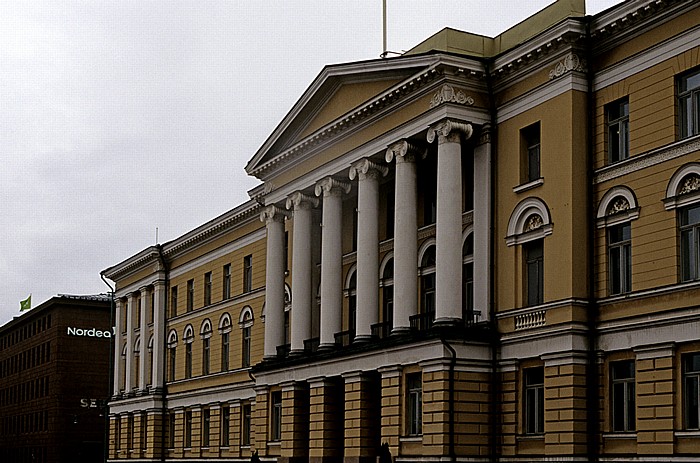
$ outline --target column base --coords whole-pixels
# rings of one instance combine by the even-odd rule
[[[459,318],[456,318],[444,317],[442,318],[437,319],[433,322],[433,326],[441,327],[450,326],[455,326],[461,323],[463,319]]]
[[[337,345],[334,343],[330,343],[326,344],[320,344],[318,347],[318,351],[321,351],[326,352],[331,351],[337,348]]]
[[[364,343],[368,342],[372,340],[372,336],[370,335],[356,335],[356,336],[353,340],[353,344],[360,343]]]
[[[410,327],[399,327],[392,329],[390,333],[390,336],[400,336],[408,334],[411,331]]]

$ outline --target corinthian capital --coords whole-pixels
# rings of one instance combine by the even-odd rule
[[[390,163],[395,157],[398,164],[400,159],[404,162],[414,162],[417,156],[418,157],[424,158],[428,151],[423,147],[417,144],[411,142],[405,139],[389,145],[385,155],[385,160]]]
[[[349,183],[338,180],[330,176],[328,176],[316,183],[315,190],[315,195],[318,196],[325,195],[323,196],[339,195],[343,193],[349,193],[351,186]]]
[[[361,180],[368,178],[378,178],[387,175],[388,171],[388,167],[376,163],[366,158],[364,158],[352,164],[349,173],[350,180],[354,180],[357,176]]]
[[[286,210],[274,205],[270,205],[263,209],[260,215],[260,220],[266,224],[270,222],[276,221],[281,222],[290,215]]]
[[[461,134],[463,134],[465,139],[469,139],[474,131],[470,123],[459,122],[447,119],[429,127],[427,135],[427,142],[432,143],[437,137],[439,145],[446,142],[458,142]]]
[[[312,196],[307,195],[299,191],[293,193],[287,198],[286,205],[286,209],[311,209],[318,206],[319,200]]]

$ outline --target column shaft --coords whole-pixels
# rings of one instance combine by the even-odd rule
[[[261,214],[261,220],[266,222],[267,238],[265,316],[264,358],[274,358],[277,354],[277,347],[284,343],[284,281],[285,275],[284,260],[284,223],[285,213],[274,206],[270,206]]]
[[[128,303],[126,313],[127,324],[126,341],[127,345],[126,354],[125,383],[125,391],[127,394],[131,393],[135,385],[133,368],[134,352],[134,324],[136,315],[135,312],[137,301],[135,293],[128,294]]]
[[[350,172],[350,178],[359,177],[358,186],[357,255],[357,312],[356,341],[368,340],[371,336],[371,325],[378,323],[379,283],[379,229],[378,222],[379,200],[379,175],[386,175],[388,169],[384,166],[379,166],[366,158],[352,165]]]
[[[491,275],[490,268],[491,235],[490,231],[491,225],[491,153],[490,132],[486,126],[482,130],[482,143],[474,149],[474,203],[473,212],[474,266],[474,310],[479,311],[481,316],[478,320],[487,320],[489,316]]]
[[[318,205],[318,200],[296,192],[287,200],[287,209],[294,208],[292,264],[292,291],[291,336],[291,351],[295,353],[304,352],[304,341],[311,337],[312,272],[312,207]]]
[[[138,376],[138,389],[141,391],[147,391],[147,379],[146,375],[148,364],[148,343],[149,339],[148,324],[148,315],[149,293],[148,288],[144,287],[140,289],[140,302],[141,306],[140,315],[140,350],[139,354],[140,358]]]
[[[396,160],[395,180],[394,249],[394,312],[392,333],[404,332],[410,329],[410,317],[418,313],[418,273],[417,200],[417,183],[415,157],[421,150],[405,141],[401,141],[389,147],[386,154],[386,159],[389,163],[395,156]]]
[[[436,323],[451,323],[459,321],[462,317],[462,252],[462,181],[460,132],[465,132],[467,136],[471,136],[471,125],[456,123],[448,120],[429,130],[428,141],[432,142],[438,135],[437,182],[436,262]]]
[[[122,328],[124,321],[122,318],[122,312],[123,302],[119,299],[115,299],[115,310],[114,341],[113,359],[114,363],[113,392],[113,396],[119,395],[121,387],[121,383],[124,372],[124,368],[121,361],[122,347]]]
[[[153,283],[154,287],[154,318],[153,322],[154,328],[153,359],[151,376],[152,387],[156,390],[162,390],[164,385],[165,363],[165,321],[166,288],[164,280],[158,280]]]
[[[316,184],[316,196],[323,194],[321,266],[321,302],[320,325],[320,347],[332,347],[335,343],[334,335],[342,330],[342,193],[349,191],[350,184],[339,182],[329,177]]]

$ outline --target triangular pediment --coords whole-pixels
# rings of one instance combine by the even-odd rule
[[[320,130],[354,111],[430,66],[434,59],[429,56],[413,56],[415,57],[377,60],[328,66],[322,71],[246,166],[246,171],[253,175],[258,167],[270,162],[286,150],[300,143]]]

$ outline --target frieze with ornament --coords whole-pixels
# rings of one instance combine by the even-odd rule
[[[558,62],[555,66],[549,73],[549,79],[552,80],[561,76],[569,72],[575,71],[582,72],[586,72],[586,61],[575,54],[569,53],[563,60]]]
[[[435,93],[430,102],[430,108],[433,108],[444,103],[454,103],[471,106],[475,101],[471,96],[467,96],[463,91],[455,88],[448,84],[444,84],[439,91]]]

